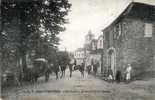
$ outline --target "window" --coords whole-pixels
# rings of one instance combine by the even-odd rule
[[[122,27],[120,22],[119,24],[119,36],[120,36],[122,32]]]
[[[145,30],[144,37],[152,37],[153,25],[150,23],[145,23]]]

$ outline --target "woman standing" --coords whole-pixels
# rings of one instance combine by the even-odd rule
[[[126,80],[128,83],[131,79],[131,75],[132,67],[129,63],[128,66],[126,69]]]

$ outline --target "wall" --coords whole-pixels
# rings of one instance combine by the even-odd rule
[[[140,73],[146,71],[152,70],[152,66],[153,56],[155,43],[154,40],[154,34],[152,38],[144,37],[145,26],[145,22],[147,22],[147,21],[131,18],[127,18],[122,21],[123,26],[122,29],[122,33],[126,34],[124,35],[127,35],[122,38],[121,49],[123,50],[117,50],[119,54],[117,54],[119,59],[117,59],[119,63],[116,65],[120,66],[122,70],[122,68],[121,66],[125,65],[129,63],[132,64],[133,68],[135,72],[133,74],[135,75]],[[152,33],[155,34],[155,31]],[[116,46],[117,48],[117,45]],[[122,58],[124,59],[121,59]]]
[[[104,59],[108,60],[108,53],[107,51],[109,47],[114,47],[116,51],[116,70],[120,70],[124,71],[128,63],[130,63],[133,67],[133,71],[134,69],[133,75],[137,75],[142,72],[150,70],[152,70],[153,62],[153,56],[155,53],[155,21],[150,21],[154,23],[153,30],[153,37],[151,38],[144,37],[144,23],[148,21],[141,20],[136,18],[127,17],[123,19],[120,22],[110,26],[104,31],[104,35],[108,33],[110,37],[109,38],[110,41],[108,43],[108,39],[106,39],[108,44],[106,44],[105,57]],[[117,29],[121,29],[121,34],[119,34],[119,30]],[[106,61],[106,66],[108,66],[108,61]],[[121,25],[120,28],[118,28],[118,25]]]

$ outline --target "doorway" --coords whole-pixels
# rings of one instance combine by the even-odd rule
[[[114,48],[110,48],[108,51],[108,65],[112,71],[113,73],[114,78],[115,80],[116,70],[116,53]]]

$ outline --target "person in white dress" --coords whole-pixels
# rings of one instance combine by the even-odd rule
[[[130,64],[128,64],[128,67],[126,69],[126,81],[130,81],[131,79],[131,72],[132,68]]]

